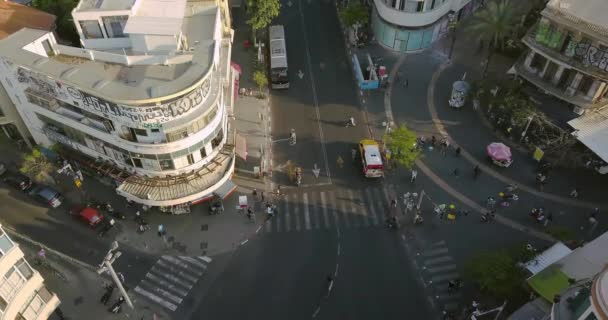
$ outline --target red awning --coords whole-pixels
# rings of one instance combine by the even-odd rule
[[[247,146],[245,137],[242,136],[237,133],[236,136],[236,146],[235,151],[237,156],[238,156],[244,160],[246,160],[248,152],[247,151]]]
[[[240,74],[242,74],[242,70],[240,66],[236,63],[232,61],[231,62],[231,66],[234,70]]]

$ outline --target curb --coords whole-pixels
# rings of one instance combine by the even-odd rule
[[[26,236],[19,233],[15,230],[8,226],[2,225],[2,228],[8,232],[12,236],[18,238],[23,241],[30,243],[32,245],[42,248],[46,251],[53,254],[70,263],[83,267],[92,271],[98,270],[93,266],[70,256],[53,249],[45,245]]]

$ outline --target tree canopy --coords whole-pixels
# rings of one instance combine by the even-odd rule
[[[500,299],[511,298],[521,292],[523,283],[525,276],[523,269],[519,268],[517,265],[519,259],[530,258],[520,249],[510,251],[506,250],[482,252],[473,257],[465,266],[465,276],[478,285],[481,290],[490,294],[495,297]]]
[[[260,90],[260,91],[265,87],[268,85],[268,79],[264,71],[260,70],[256,70],[253,75],[253,79],[254,81],[258,86]]]
[[[407,168],[413,167],[415,161],[420,155],[420,150],[416,148],[416,137],[415,133],[411,131],[404,125],[400,125],[384,135],[383,139],[386,147],[391,152],[390,158]]]
[[[254,30],[258,30],[266,28],[270,24],[274,18],[278,16],[280,12],[281,4],[279,0],[248,0],[247,3],[249,19],[247,22],[252,28]]]
[[[57,17],[56,23],[57,27],[57,33],[60,38],[72,42],[73,45],[79,45],[79,37],[76,31],[71,13],[72,9],[76,7],[79,1],[77,0],[33,0],[32,5],[33,7],[54,15]]]
[[[31,177],[38,182],[46,182],[50,180],[52,181],[52,177],[50,175],[54,168],[53,165],[39,149],[35,148],[29,153],[24,156],[22,165],[19,170],[22,173]]]
[[[513,31],[517,26],[515,19],[515,10],[509,0],[493,0],[495,1],[488,2],[484,8],[476,12],[468,28],[476,33],[481,39],[488,40],[496,47],[500,46],[500,48],[504,50],[505,40]]]
[[[344,23],[347,27],[351,27],[357,25],[365,25],[368,21],[369,14],[367,8],[358,1],[353,1],[345,8],[340,11],[340,16]]]

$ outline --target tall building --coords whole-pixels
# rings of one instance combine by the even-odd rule
[[[0,1],[0,16],[3,17],[0,21],[0,41],[11,34],[24,28],[32,28],[50,31],[54,29],[56,17],[52,15],[25,5],[18,4],[10,1]],[[31,145],[31,137],[29,132],[5,89],[0,84],[0,126],[2,133],[12,140],[19,141],[24,141],[26,144]]]
[[[146,0],[81,0],[71,14],[80,37],[82,49],[59,44],[52,33],[40,30],[23,29],[0,41],[0,79],[37,144],[48,147],[58,142],[69,149],[75,158],[82,157],[81,161],[94,167],[103,164],[114,169],[101,172],[112,176],[118,185],[117,192],[128,200],[174,212],[188,211],[189,205],[210,197],[213,193],[224,195],[235,188],[230,179],[234,169],[234,137],[228,121],[235,95],[235,73],[230,61],[232,33],[226,1]]]
[[[449,23],[457,21],[466,16],[482,4],[483,0],[373,0],[373,8],[371,16],[373,33],[378,43],[392,50],[403,52],[415,52],[428,48],[437,40],[447,33]]]
[[[608,105],[608,20],[605,15],[608,10],[608,1],[600,0],[575,1],[571,0],[550,0],[543,11],[540,21],[530,29],[523,39],[523,43],[527,46],[528,50],[514,66],[515,72],[535,86],[573,106],[574,111],[581,114],[588,110]]]
[[[606,268],[589,281],[585,280],[573,285],[561,293],[559,299],[555,300],[551,310],[551,320],[608,320],[608,268]]]
[[[4,275],[0,280],[0,319],[39,320],[44,320],[48,318],[58,306],[60,302],[57,296],[46,288],[44,284],[44,280],[41,276],[38,271],[34,270],[24,258],[24,254],[20,249],[18,245],[13,242],[0,225],[0,275]]]

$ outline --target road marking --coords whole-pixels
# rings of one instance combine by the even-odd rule
[[[434,256],[442,254],[448,253],[448,248],[438,248],[440,249],[428,250],[423,252],[422,255],[427,257]]]
[[[367,207],[370,212],[369,218],[370,217],[374,226],[378,225],[378,217],[377,217],[374,203],[374,199],[371,191],[370,188],[365,188],[365,193],[367,201]]]
[[[340,203],[340,210],[342,214],[344,225],[346,228],[350,228],[349,214],[346,210],[346,206],[345,201],[346,201],[345,196],[343,196],[342,199],[338,199],[338,200]],[[342,191],[342,195],[344,195],[344,191],[343,193]]]
[[[166,256],[166,255],[161,257],[161,259],[163,259],[176,265],[184,269],[188,270],[192,273],[196,274],[198,277],[202,276],[203,272],[194,268],[193,268],[186,263],[172,256]]]
[[[356,197],[355,199],[354,193],[352,189],[348,189],[348,194],[350,203],[351,213],[353,220],[353,227],[357,227],[362,225],[361,221],[359,221],[360,216],[358,214],[357,206],[355,202],[356,202]]]
[[[207,256],[197,256],[197,258],[202,260],[208,263],[211,263],[212,260],[213,259]]]
[[[382,192],[380,189],[375,188],[373,189],[374,197],[375,199],[379,199],[377,201],[373,201],[373,204],[375,204],[377,209],[378,209],[377,213],[377,219],[382,222],[385,220],[384,213],[384,206],[382,205],[383,201],[382,202],[383,197]]]
[[[326,199],[326,195],[324,191],[323,190],[320,194],[322,207],[323,207],[323,216],[325,228],[329,228],[329,222],[328,209]]]
[[[157,276],[153,274],[149,273],[147,273],[145,277],[156,283],[168,288],[172,291],[177,293],[183,297],[187,296],[188,295],[188,291],[184,290],[165,280],[164,280]]]
[[[461,276],[457,273],[451,273],[447,274],[444,274],[440,275],[432,276],[430,280],[434,283],[450,280],[458,279]]]
[[[298,203],[294,203],[294,215],[296,231],[298,231],[298,233],[301,229],[299,215],[299,205]]]
[[[430,273],[437,273],[445,271],[449,271],[457,269],[457,265],[453,264],[449,265],[446,265],[444,266],[427,268],[426,271]]]
[[[267,233],[271,232],[272,228],[271,230],[272,224],[272,220],[276,218],[275,216],[274,218],[270,218],[266,220],[264,224],[265,232]]]
[[[242,245],[246,244],[248,241],[248,239],[247,239],[243,241],[242,240],[241,245]]]
[[[188,274],[187,274],[181,270],[179,270],[166,262],[162,260],[160,260],[156,263],[166,269],[170,269],[173,274],[176,274],[183,278],[187,279],[194,283],[198,282],[198,278],[192,276]]]
[[[176,311],[177,307],[176,305],[165,300],[143,289],[138,286],[134,290],[134,291],[143,296],[151,300],[168,309],[172,311]]]
[[[153,285],[155,284],[150,283],[146,280],[144,280],[139,283],[141,284],[147,284],[147,286],[151,287],[153,292],[156,296],[162,296],[162,298],[168,299],[174,303],[179,304],[183,301],[183,299],[159,287],[155,286]],[[137,286],[141,288],[139,285]]]
[[[285,221],[285,231],[288,232],[291,230],[291,214],[289,208],[289,204],[291,201],[291,197],[285,199],[284,203],[285,211],[284,209]]]
[[[155,266],[150,270],[152,271],[155,275],[163,277],[186,288],[190,290],[197,281],[197,279],[189,283],[179,278],[174,275],[162,270]]]
[[[453,261],[452,257],[448,256],[446,256],[442,257],[424,260],[424,264],[428,266],[428,265],[432,265],[447,262],[451,262]]]
[[[186,261],[199,267],[203,269],[207,269],[207,265],[199,261],[198,260],[188,256],[179,256],[178,258]]]
[[[320,222],[320,218],[319,214],[318,203],[316,193],[312,193],[311,196],[311,203],[313,204],[313,208],[311,216],[311,224],[313,229],[319,229],[321,223]]]
[[[330,203],[334,204],[333,205],[331,208],[332,215],[333,215],[334,224],[339,230],[339,216],[336,196],[336,192],[331,192],[330,197]]]
[[[303,196],[304,214],[305,226],[306,230],[310,230],[311,229],[310,216],[308,198],[308,193],[304,193]]]

